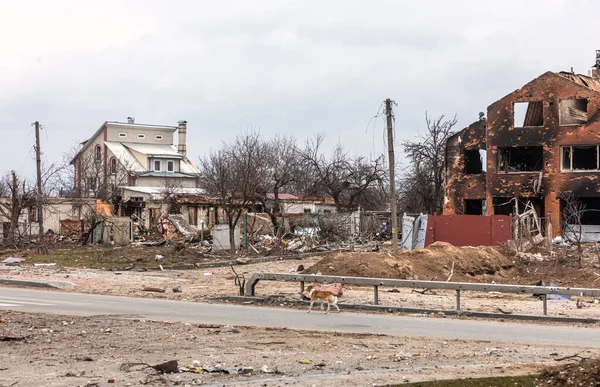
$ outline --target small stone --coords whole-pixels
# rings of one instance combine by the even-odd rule
[[[236,328],[233,328],[231,332],[234,334],[236,334],[240,333],[240,330]]]
[[[113,378],[107,380],[109,381],[106,382],[111,383],[115,383],[115,379],[111,379]]]
[[[90,356],[85,356],[81,359],[83,359],[83,361],[94,361],[94,359]]]
[[[175,286],[172,290],[175,293],[181,293],[182,291],[182,289],[180,285]]]

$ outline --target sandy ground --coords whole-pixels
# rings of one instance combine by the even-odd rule
[[[552,358],[581,353],[590,357],[599,356],[600,349],[587,348],[534,346],[478,341],[443,341],[424,338],[407,338],[376,335],[361,335],[239,327],[200,326],[181,322],[172,323],[137,320],[121,316],[72,317],[0,311],[0,386],[65,386],[190,385],[333,386],[359,385],[366,386],[461,377],[516,375],[538,372],[540,365],[557,363]],[[217,302],[212,298],[239,294],[230,267],[176,271],[114,271],[33,266],[25,264],[21,267],[0,265],[0,277],[71,281],[76,286],[63,291],[207,302]],[[526,295],[462,292],[462,310],[497,312],[499,307],[505,312],[542,315],[542,302]],[[380,305],[453,310],[455,306],[454,293],[444,292],[418,294],[404,288],[395,293],[380,287]],[[255,272],[295,272],[300,264],[308,268],[322,257],[307,258],[236,266],[235,270],[247,279]],[[128,369],[120,367],[126,363],[146,363],[154,365],[176,359],[179,367],[194,364],[229,370],[230,373],[220,372],[158,374],[154,369],[139,365]],[[600,317],[600,305],[588,298],[587,308],[577,309],[574,301],[549,301],[549,314],[553,316]],[[264,282],[257,285],[257,295],[299,299],[299,287],[297,283]],[[373,303],[373,288],[346,286],[339,305]],[[144,286],[166,289],[164,293],[143,291]],[[181,294],[171,291],[174,286],[181,286]],[[247,373],[242,375],[235,372],[244,367]]]
[[[74,269],[66,268],[22,266],[8,266],[0,264],[0,276],[12,278],[66,281],[74,283],[75,287],[66,291],[101,294],[107,294],[137,297],[160,298],[207,302],[216,297],[238,295],[238,288],[234,283],[234,275],[230,267],[175,271],[148,271],[144,272],[128,271],[119,272],[96,269]],[[498,308],[505,312],[517,314],[542,315],[542,301],[527,295],[493,293],[463,292],[461,296],[461,310],[466,311],[499,312]],[[407,289],[398,289],[399,293],[392,293],[389,288],[380,287],[379,298],[380,305],[451,310],[455,308],[455,293],[450,291],[430,291],[425,294],[420,294]],[[301,263],[306,268],[319,261],[322,257],[313,257],[300,260],[288,260],[235,266],[235,270],[247,279],[255,272],[275,272],[286,273],[295,272]],[[548,300],[548,316],[559,316],[600,318],[600,304],[591,299],[585,299],[587,308],[577,309],[575,299],[568,301]],[[279,296],[291,299],[300,299],[298,283],[272,282],[264,281],[257,285],[257,295],[262,297]],[[344,286],[344,295],[340,299],[340,306],[347,304],[373,304],[373,289],[368,287]],[[165,289],[165,293],[143,291],[143,287],[153,287]],[[181,286],[182,293],[172,293],[174,286]]]
[[[435,340],[424,338],[406,338],[377,335],[345,334],[246,327],[210,326],[176,322],[159,322],[107,316],[80,317],[32,314],[0,311],[0,386],[55,386],[220,385],[303,386],[369,386],[460,377],[515,375],[538,372],[540,366],[557,363],[554,358],[579,353],[584,356],[598,356],[600,349],[512,344],[497,344],[489,341]],[[180,368],[196,364],[197,368],[222,372],[184,372],[162,374],[144,365],[125,366],[130,363],[159,364],[176,359]],[[246,374],[238,374],[243,369]]]

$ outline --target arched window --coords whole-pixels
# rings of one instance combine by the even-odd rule
[[[112,174],[116,174],[117,172],[117,162],[115,157],[111,157],[109,165],[111,175]]]
[[[97,162],[101,161],[101,149],[100,145],[96,145],[95,150],[95,161],[97,161]]]

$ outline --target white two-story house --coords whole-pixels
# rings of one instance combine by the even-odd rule
[[[198,186],[199,171],[186,156],[186,137],[187,125],[186,121],[179,121],[177,126],[152,125],[135,123],[133,119],[129,118],[127,123],[110,121],[104,122],[91,138],[81,143],[81,148],[70,163],[74,166],[74,186],[75,194],[80,197],[94,197],[106,200],[119,196],[129,187],[142,187],[158,192],[168,189],[190,191]],[[174,146],[174,133],[178,131],[178,146]]]

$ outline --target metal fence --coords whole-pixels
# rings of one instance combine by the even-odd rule
[[[540,295],[542,301],[543,315],[547,315],[547,294],[575,296],[600,297],[600,289],[586,288],[550,287],[513,285],[485,284],[454,282],[426,281],[353,277],[270,273],[254,273],[246,284],[245,296],[256,296],[256,286],[259,281],[275,281],[300,282],[300,292],[303,293],[305,282],[318,283],[335,283],[373,286],[374,293],[374,304],[379,305],[379,286],[391,287],[452,290],[456,291],[456,310],[461,311],[461,291],[493,292]]]

